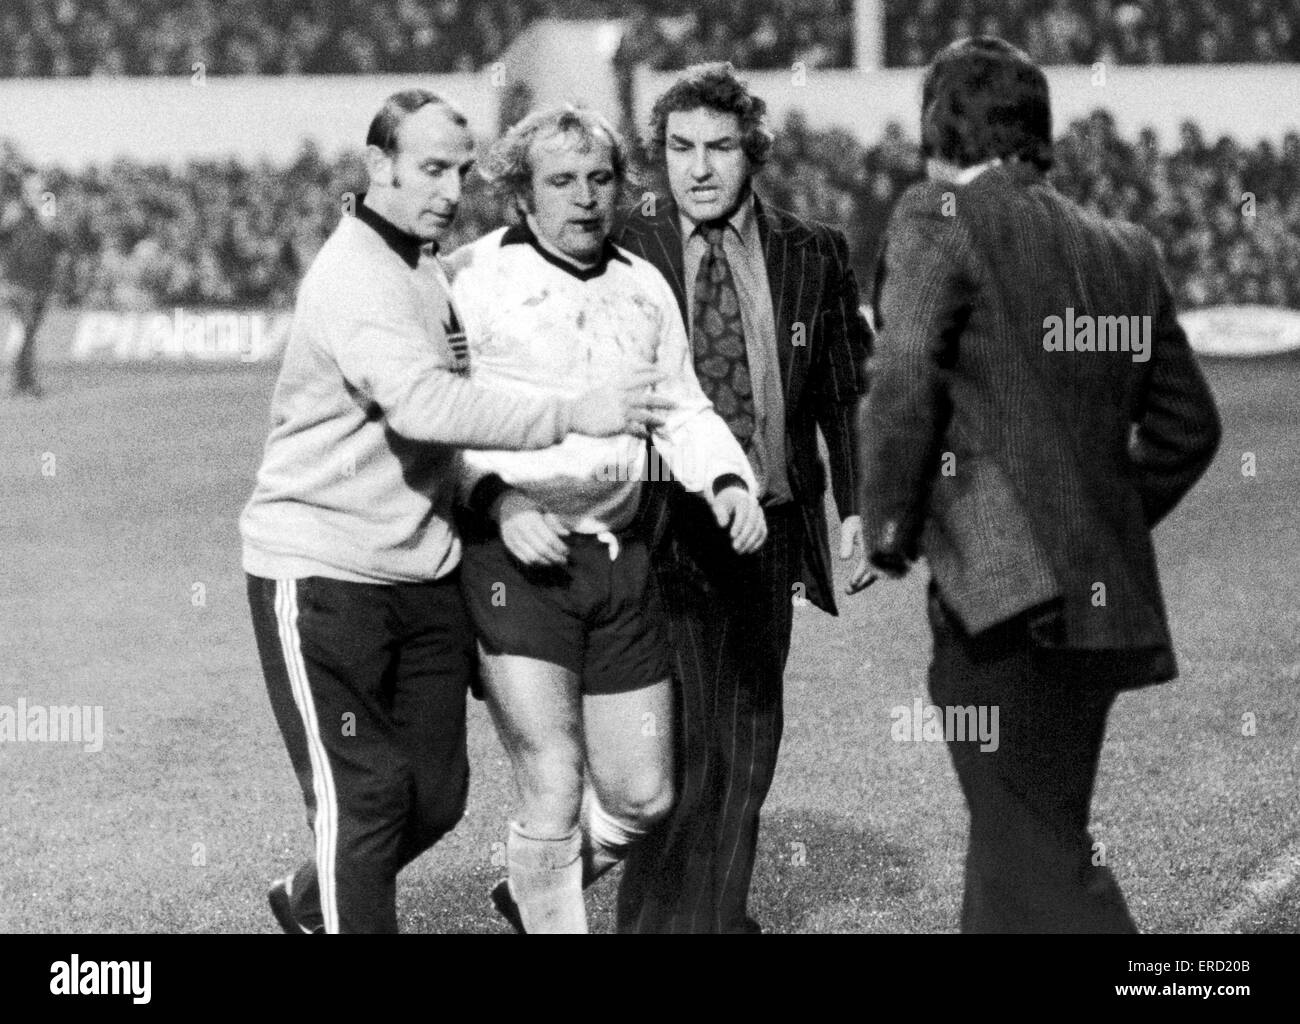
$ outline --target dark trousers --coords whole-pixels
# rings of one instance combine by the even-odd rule
[[[1051,651],[1031,641],[1025,618],[970,639],[932,590],[929,605],[935,647],[928,682],[935,706],[998,708],[997,749],[983,751],[979,740],[948,738],[948,747],[971,815],[961,921],[962,932],[1029,933],[1057,932],[1130,933],[1137,931],[1101,848],[1095,849],[1087,829],[1090,804],[1108,712],[1119,690],[1135,685],[1133,658],[1124,652]]]
[[[789,651],[792,622],[792,581],[797,579],[799,525],[796,505],[768,510],[769,539],[757,554],[741,557],[731,552],[729,540],[701,499],[683,495],[685,509],[673,512],[672,538],[655,566],[668,620],[677,698],[677,804],[665,823],[629,853],[619,894],[618,925],[620,932],[663,933],[717,933],[757,931],[759,926],[748,916],[747,898],[753,872],[762,805],[773,781],[783,725],[783,675]]]
[[[272,707],[304,796],[316,844],[315,857],[296,871],[292,887],[294,915],[308,930],[323,926],[326,932],[396,932],[395,881],[399,871],[460,821],[469,789],[464,696],[477,665],[472,631],[455,574],[440,581],[414,584],[374,585],[316,577],[277,581],[248,576],[248,590],[253,623]]]

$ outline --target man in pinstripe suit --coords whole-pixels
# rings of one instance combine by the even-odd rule
[[[864,412],[862,502],[868,557],[854,572],[899,575],[923,552],[932,571],[929,612],[935,643],[928,684],[936,706],[999,710],[1000,738],[988,749],[974,736],[949,735],[948,746],[971,813],[961,929],[976,932],[1134,932],[1123,895],[1087,831],[1090,801],[1109,709],[1121,690],[1171,679],[1177,674],[1150,535],[1209,465],[1221,436],[1215,403],[1176,318],[1154,241],[1142,228],[1092,215],[1058,194],[1043,176],[1053,161],[1047,79],[1023,52],[994,37],[952,43],[933,62],[923,85],[922,142],[929,178],[900,198],[888,231],[877,293],[878,350]],[[1121,322],[1140,325],[1140,339],[1125,333],[1122,346],[1109,331]]]
[[[742,933],[761,931],[747,909],[762,804],[773,779],[782,729],[782,690],[794,609],[809,602],[836,615],[824,499],[826,478],[815,440],[819,426],[827,442],[835,501],[841,520],[841,558],[860,548],[854,418],[870,343],[843,234],[767,206],[752,192],[752,178],[767,157],[773,139],[764,125],[765,104],[737,80],[729,64],[692,67],[654,104],[653,145],[664,164],[673,199],[641,206],[628,220],[620,244],[656,265],[670,283],[691,335],[697,378],[750,457],[768,522],[768,542],[756,555],[736,556],[716,528],[707,505],[672,482],[646,486],[642,514],[668,616],[678,690],[678,805],[664,826],[632,852],[618,899],[621,931]]]

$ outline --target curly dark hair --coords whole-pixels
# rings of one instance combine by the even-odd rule
[[[742,149],[752,166],[759,167],[766,162],[770,154],[774,138],[766,123],[766,102],[749,91],[747,84],[739,79],[731,63],[708,63],[688,67],[674,84],[655,101],[650,116],[650,136],[654,158],[662,159],[666,144],[666,127],[669,113],[695,110],[702,107],[738,116],[740,125]]]
[[[979,36],[956,40],[938,53],[926,71],[922,92],[921,135],[923,156],[939,158],[963,168],[996,158],[1020,158],[1046,172],[1053,165],[1051,109],[1046,75],[1024,51],[995,36]]]

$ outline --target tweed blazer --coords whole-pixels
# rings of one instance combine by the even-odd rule
[[[1035,168],[1015,162],[987,171],[965,186],[923,181],[905,192],[892,215],[876,280],[877,341],[870,394],[863,405],[860,490],[866,540],[874,562],[897,567],[924,554],[942,599],[972,635],[1029,611],[1051,626],[1041,637],[1053,647],[1154,650],[1153,678],[1176,675],[1150,531],[1179,501],[1210,463],[1221,436],[1215,402],[1177,319],[1154,240],[1142,227],[1094,216],[1059,194]]]

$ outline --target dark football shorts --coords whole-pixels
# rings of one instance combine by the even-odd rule
[[[465,539],[461,573],[462,590],[485,652],[526,657],[562,666],[579,676],[583,694],[615,694],[640,689],[669,678],[666,622],[644,540],[631,534],[617,536],[617,556],[611,559],[611,545],[595,536],[574,533],[565,538],[571,552],[565,566],[523,566],[512,556],[499,536]]]

